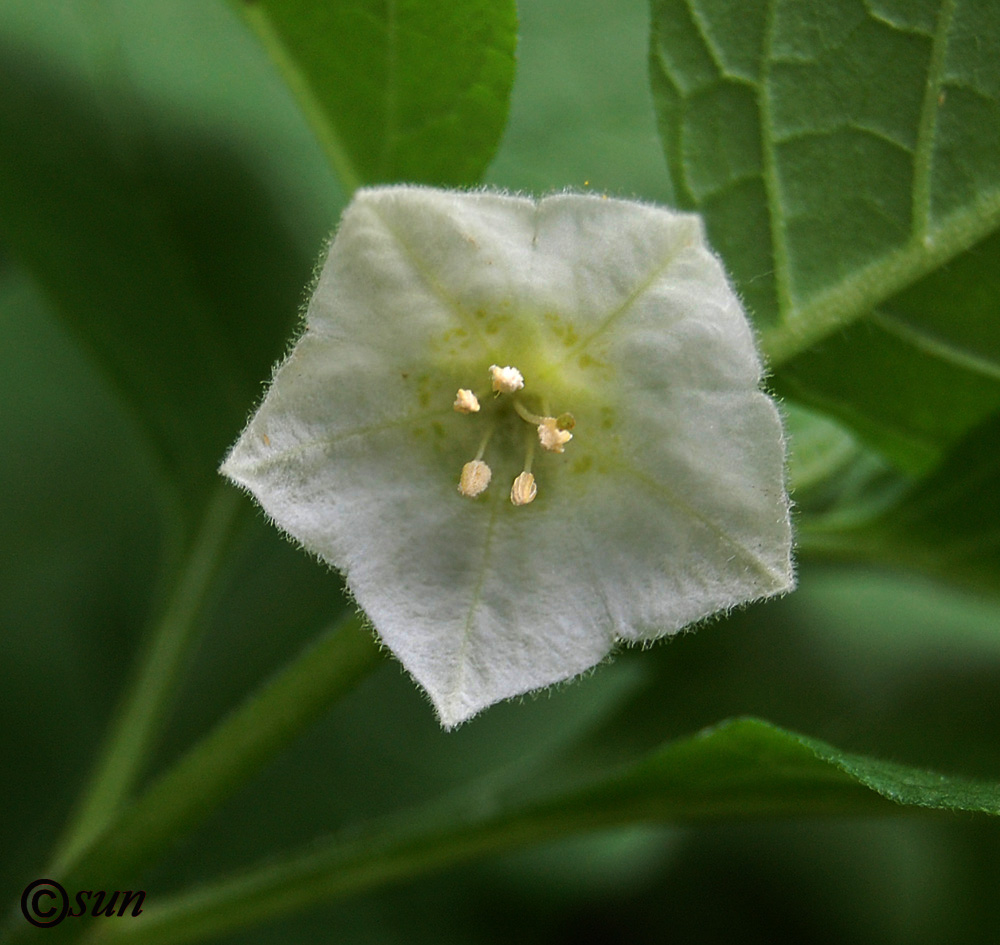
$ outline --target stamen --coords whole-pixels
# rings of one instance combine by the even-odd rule
[[[470,389],[459,389],[453,406],[455,411],[466,414],[478,412],[481,408],[477,397]]]
[[[495,430],[495,424],[491,423],[484,434],[481,440],[476,454],[473,460],[481,460],[485,453],[488,444]]]
[[[535,451],[535,438],[528,436],[526,444],[526,452],[523,470],[529,473],[531,472]]]
[[[510,495],[510,499],[513,505],[520,506],[530,504],[534,499],[537,493],[537,487],[534,476],[531,472],[535,448],[535,437],[528,437],[527,442],[524,469],[513,482]]]
[[[534,477],[529,471],[524,471],[516,477],[511,488],[510,499],[513,505],[518,506],[527,505],[533,501],[537,493],[537,488]]]
[[[492,469],[484,462],[476,459],[465,464],[462,469],[458,490],[462,495],[474,498],[482,493],[490,483],[492,475]]]
[[[523,404],[516,400],[512,403],[515,410],[524,420],[537,426],[538,430],[538,439],[544,449],[551,452],[562,453],[566,444],[573,438],[573,434],[568,431],[576,424],[571,414],[562,414],[559,418],[538,416],[529,411]]]
[[[546,418],[534,414],[527,409],[519,400],[514,400],[513,404],[515,411],[527,422],[537,426],[543,422]]]
[[[545,415],[536,415],[518,399],[512,399],[513,409],[521,419],[536,429],[532,432],[525,428],[526,452],[523,470],[515,479],[511,487],[510,496],[512,504],[519,506],[530,504],[537,496],[537,485],[531,469],[537,443],[548,452],[563,453],[566,444],[574,438],[571,432],[576,423],[571,413],[564,413],[556,417],[548,415],[551,405],[543,398],[542,405]],[[460,493],[469,497],[476,497],[486,490],[492,478],[492,469],[483,459],[488,444],[494,431],[498,415],[495,410],[488,410],[492,417],[474,458],[463,466],[458,487]],[[490,368],[492,389],[498,397],[502,393],[512,394],[524,388],[524,377],[518,369],[510,365],[502,367],[494,363]],[[460,388],[455,396],[454,410],[461,413],[477,413],[482,408],[479,401],[472,389]]]
[[[538,425],[538,438],[543,448],[550,452],[563,453],[565,445],[573,438],[573,434],[567,430],[559,428],[556,418],[547,417]]]
[[[517,368],[510,366],[501,367],[493,363],[489,368],[491,376],[493,391],[500,393],[513,393],[524,387],[524,377]]]

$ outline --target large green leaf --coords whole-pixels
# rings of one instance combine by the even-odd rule
[[[678,201],[704,212],[712,241],[728,265],[763,330],[763,345],[776,365],[809,351],[776,374],[776,384],[838,414],[902,466],[922,471],[1000,404],[1000,332],[991,302],[998,242],[989,238],[1000,223],[1000,9],[989,0],[923,0],[915,2],[840,0],[815,5],[785,0],[654,0],[651,69],[661,133]],[[828,336],[874,312],[869,321],[837,339]],[[930,275],[953,259],[953,269]]]
[[[24,274],[0,264],[0,401],[3,405],[4,457],[0,464],[0,628],[0,755],[13,760],[0,770],[0,795],[5,811],[0,833],[0,899],[14,902],[14,884],[39,868],[58,824],[56,818],[69,804],[117,694],[128,660],[128,628],[141,624],[148,609],[161,535],[143,451],[114,397],[86,363]],[[57,783],[57,788],[40,792],[39,785]],[[98,440],[113,447],[94,448]]]
[[[514,71],[516,12],[514,0],[343,0],[322,4],[311,0],[243,0],[239,4],[285,72],[347,187],[362,183],[406,181],[445,185],[477,183],[495,151],[505,126]]]
[[[79,339],[87,345],[148,434],[168,477],[190,499],[201,497],[216,480],[215,467],[259,394],[261,382],[284,346],[321,240],[334,221],[339,197],[317,147],[261,52],[226,8],[185,0],[136,4],[114,1],[41,0],[0,6],[0,235],[25,265]]]
[[[843,813],[891,814],[904,806],[1000,814],[1000,784],[971,781],[846,753],[824,743],[754,719],[736,719],[669,744],[644,759],[583,786],[512,802],[492,794],[392,818],[387,822],[311,848],[305,852],[149,906],[140,922],[108,924],[103,942],[182,943],[286,913],[323,900],[348,895],[470,859],[538,843],[581,830],[633,823],[708,820],[730,817]]]

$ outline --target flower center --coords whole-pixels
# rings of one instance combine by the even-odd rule
[[[510,500],[514,506],[528,505],[535,499],[538,490],[535,478],[531,471],[536,442],[547,452],[561,454],[573,436],[575,421],[571,413],[563,413],[557,416],[539,415],[528,408],[519,393],[526,388],[524,377],[516,367],[493,365],[489,369],[492,397],[484,392],[483,399],[487,409],[483,410],[480,398],[472,389],[459,388],[453,405],[455,411],[464,414],[485,414],[486,429],[475,457],[463,466],[457,491],[470,498],[475,498],[487,490],[492,478],[492,469],[483,459],[493,433],[499,423],[525,423],[535,428],[536,434],[527,439],[523,470],[515,479],[510,489]]]

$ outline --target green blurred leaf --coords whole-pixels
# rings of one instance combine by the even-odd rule
[[[1000,592],[1000,414],[970,433],[932,475],[910,487],[892,506],[861,521],[844,521],[833,515],[830,519],[807,522],[799,537],[807,551],[850,559],[866,559],[878,565],[895,565],[915,569],[965,587],[995,593]]]
[[[0,773],[0,793],[5,813],[0,829],[0,898],[13,903],[17,885],[43,861],[90,757],[122,683],[136,630],[148,612],[162,534],[143,450],[117,403],[69,339],[33,283],[21,272],[0,264],[0,400],[4,434],[4,456],[0,466],[0,516],[3,551],[0,572],[0,753],[10,761]]]
[[[826,484],[858,458],[861,448],[857,441],[848,431],[832,420],[792,402],[784,402],[782,409],[788,443],[788,483],[790,492],[799,496]]]
[[[526,846],[583,830],[638,822],[681,821],[784,814],[851,813],[889,814],[901,805],[1000,814],[1000,784],[971,781],[846,753],[831,746],[754,719],[736,719],[669,744],[643,760],[583,786],[528,800],[483,796],[390,818],[386,823],[267,865],[149,906],[141,923],[108,923],[102,930],[101,942],[182,943],[284,914],[329,899],[350,895],[459,862]]]
[[[652,0],[651,72],[661,134],[679,202],[704,212],[712,242],[722,254],[763,330],[763,346],[777,365],[776,386],[835,413],[906,469],[925,471],[963,434],[1000,407],[1000,331],[995,314],[997,228],[1000,218],[1000,8],[987,0],[921,0],[915,3],[845,0],[816,4],[723,0]],[[828,336],[871,314],[871,319],[838,337]]]
[[[195,509],[216,481],[215,467],[243,424],[270,366],[285,344],[322,238],[334,224],[338,191],[307,128],[257,46],[224,7],[187,0],[134,4],[118,0],[40,0],[0,7],[0,236],[41,286],[78,339],[88,347],[146,433],[167,476]]]
[[[647,45],[649,32],[648,0],[537,0],[518,5],[519,29],[517,52],[517,77],[512,93],[510,117],[498,152],[486,175],[491,185],[507,189],[541,193],[570,187],[672,204],[669,176],[665,173],[649,88]]]
[[[345,187],[352,189],[363,183],[405,181],[442,185],[472,184],[479,180],[497,148],[507,117],[509,97],[514,75],[517,20],[514,0],[344,0],[319,4],[312,0],[236,0],[295,89]]]

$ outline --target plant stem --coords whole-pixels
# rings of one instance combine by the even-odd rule
[[[195,641],[204,604],[235,531],[243,498],[228,485],[220,485],[206,506],[200,529],[191,541],[173,583],[172,590],[149,638],[128,692],[114,720],[105,744],[55,855],[56,869],[73,860],[105,827],[134,790],[161,729],[166,710],[186,655]]]
[[[54,872],[68,888],[91,888],[91,882],[106,888],[129,876],[208,814],[379,663],[381,654],[377,642],[358,616],[351,616],[323,634],[287,666],[252,695],[161,776],[134,803],[113,820],[76,862]]]

